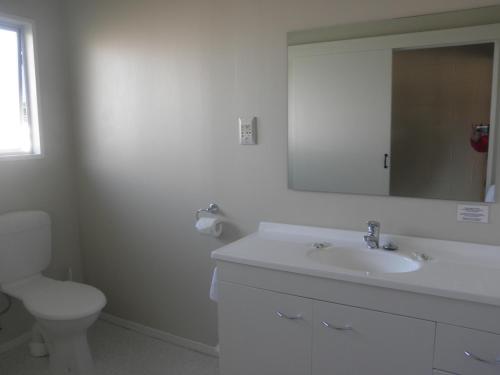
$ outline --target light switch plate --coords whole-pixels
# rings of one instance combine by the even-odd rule
[[[240,145],[257,145],[257,120],[256,116],[251,118],[239,118],[239,139]]]

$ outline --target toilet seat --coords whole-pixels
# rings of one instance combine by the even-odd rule
[[[40,275],[16,284],[3,286],[3,291],[8,294],[21,300],[28,311],[36,317],[49,320],[71,320],[83,318],[94,314],[102,310],[106,303],[106,299],[103,293],[99,290],[91,286],[79,283],[68,281],[59,281],[44,277]]]

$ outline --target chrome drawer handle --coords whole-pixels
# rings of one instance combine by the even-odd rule
[[[286,314],[279,311],[276,311],[276,315],[280,318],[291,320],[298,320],[303,319],[302,314],[298,314],[293,316],[289,315]]]
[[[323,326],[329,328],[339,331],[353,331],[353,327],[349,324],[346,325],[342,327],[336,326],[329,323],[325,321],[322,321]]]
[[[479,362],[491,365],[495,365],[496,366],[500,365],[500,359],[498,359],[494,361],[487,360],[480,357],[468,351],[464,351],[464,353],[466,357],[474,360]]]

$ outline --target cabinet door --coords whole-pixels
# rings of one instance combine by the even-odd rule
[[[435,368],[463,375],[496,375],[500,374],[500,335],[486,332],[439,323],[437,326],[436,345],[436,351],[434,363]]]
[[[219,327],[220,351],[220,375],[307,375],[311,373],[312,309],[312,302],[307,299],[221,282],[219,290]]]
[[[435,324],[431,322],[378,312],[329,303],[315,302],[314,307],[313,375],[432,375],[432,369],[435,329]]]

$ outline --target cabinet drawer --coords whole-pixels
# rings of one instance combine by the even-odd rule
[[[309,375],[311,366],[312,314],[312,301],[303,298],[266,291],[229,283],[221,282],[219,288],[219,335],[221,352],[220,357],[220,375]]]
[[[314,306],[313,351],[313,375],[352,375],[356,374],[389,375],[431,375],[433,371],[432,364],[434,351],[435,323],[406,317],[324,302],[316,302]]]
[[[434,367],[446,371],[462,375],[496,375],[500,374],[500,361],[497,365],[495,361],[500,358],[500,335],[464,328],[443,324],[438,324],[436,340],[436,351]]]

